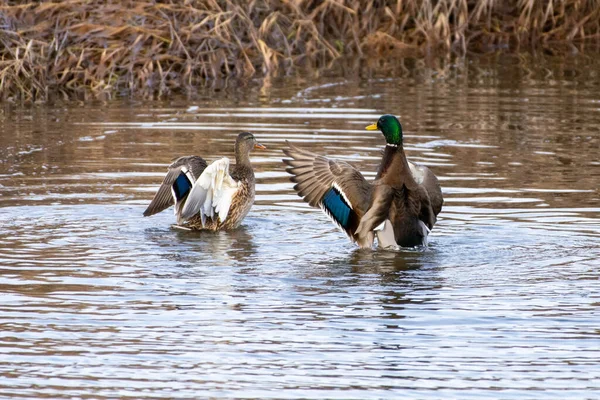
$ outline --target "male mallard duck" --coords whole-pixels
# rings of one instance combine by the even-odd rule
[[[253,148],[262,149],[267,148],[259,143],[251,133],[245,132],[238,135],[235,144],[236,163],[229,174],[229,159],[225,157],[215,161],[209,165],[203,158],[196,156],[184,156],[177,159],[171,164],[161,186],[143,215],[148,216],[159,213],[173,204],[178,225],[195,230],[228,230],[237,228],[248,213],[254,201],[255,195],[255,177],[249,158],[249,153]]]
[[[441,211],[443,200],[440,186],[436,177],[427,167],[417,165],[407,161],[403,147],[402,125],[394,115],[384,115],[374,124],[367,126],[366,130],[381,130],[387,142],[375,180],[369,183],[359,171],[347,163],[330,159],[290,145],[284,152],[290,159],[282,160],[288,165],[287,172],[293,175],[290,179],[296,184],[294,188],[302,198],[312,206],[321,208],[348,236],[351,240],[363,248],[371,248],[376,232],[379,246],[385,247],[426,245],[428,234],[435,224],[437,214]]]

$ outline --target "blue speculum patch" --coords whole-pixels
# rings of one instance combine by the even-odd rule
[[[344,199],[340,192],[333,186],[329,191],[326,192],[322,199],[322,203],[326,209],[335,220],[344,228],[348,228],[350,216],[351,209]]]
[[[179,201],[187,195],[191,189],[192,185],[188,177],[182,172],[177,178],[173,184],[173,187],[177,201]]]

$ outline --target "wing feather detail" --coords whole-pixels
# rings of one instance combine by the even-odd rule
[[[206,161],[197,156],[185,156],[176,159],[168,168],[167,173],[162,183],[154,197],[143,214],[145,216],[150,216],[158,213],[166,209],[181,200],[175,195],[173,186],[183,172],[189,181],[193,184],[198,176],[201,174],[206,166]]]
[[[283,160],[287,167],[286,171],[292,175],[290,179],[295,183],[294,189],[303,200],[313,207],[320,208],[339,227],[345,232],[352,241],[362,241],[362,238],[356,237],[355,231],[369,204],[372,187],[365,179],[359,171],[346,162],[334,160],[328,158],[294,146],[288,143],[289,148],[283,150],[287,158]]]
[[[175,203],[172,192],[172,185],[180,174],[181,170],[180,166],[175,168],[169,169],[162,183],[154,197],[143,214],[145,216],[150,216],[161,212]]]
[[[194,184],[178,217],[182,221],[186,220],[200,214],[204,226],[207,217],[212,219],[217,215],[222,222],[225,221],[232,203],[234,197],[240,187],[240,183],[234,180],[229,173],[229,159],[225,157],[215,161],[206,168]]]

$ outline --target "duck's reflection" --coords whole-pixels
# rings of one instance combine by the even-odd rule
[[[408,317],[407,309],[418,305],[418,307],[433,300],[427,293],[436,293],[443,285],[439,264],[439,254],[433,247],[425,248],[405,249],[398,251],[386,251],[382,250],[372,251],[358,250],[352,251],[343,256],[318,260],[310,265],[303,272],[298,267],[298,272],[306,282],[293,288],[297,292],[302,292],[303,296],[310,296],[314,304],[320,304],[319,298],[323,299],[323,306],[332,306],[328,303],[332,293],[338,293],[340,301],[338,307],[343,307],[344,303],[352,299],[348,313],[363,317],[362,309],[373,311],[373,302],[379,304],[378,317],[391,321],[382,325],[383,328],[398,328],[398,320]]]
[[[379,275],[383,277],[391,274],[395,276],[403,276],[402,272],[417,270],[425,266],[430,267],[436,264],[436,260],[438,257],[437,250],[430,248],[421,248],[405,249],[393,251],[378,249],[374,251],[357,249],[344,254],[338,254],[334,257],[328,256],[314,260],[311,264],[306,266],[305,273],[309,275],[313,274],[317,275],[338,276],[351,274],[355,275],[359,278],[363,275]]]
[[[147,240],[153,242],[162,249],[161,255],[169,262],[186,263],[193,265],[202,264],[216,266],[230,266],[244,264],[257,253],[252,237],[244,225],[234,230],[213,232],[207,231],[190,231],[172,227],[167,230],[158,230],[150,229],[146,231]]]

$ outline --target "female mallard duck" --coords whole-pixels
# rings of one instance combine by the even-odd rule
[[[229,159],[225,157],[215,161],[209,165],[203,158],[196,156],[186,156],[176,159],[170,166],[161,186],[143,215],[149,216],[162,211],[170,206],[175,205],[174,210],[179,226],[195,230],[228,230],[237,228],[248,213],[254,201],[255,195],[255,177],[249,158],[249,153],[253,148],[262,149],[267,148],[259,143],[251,133],[245,132],[238,135],[235,144],[236,163],[229,174]]]
[[[283,160],[288,166],[287,171],[292,174],[291,181],[297,184],[293,187],[303,199],[314,207],[319,207],[347,234],[350,239],[362,248],[371,248],[376,234],[380,246],[385,247],[426,245],[428,234],[436,221],[436,217],[441,210],[443,202],[440,186],[436,177],[427,167],[417,165],[407,161],[403,147],[402,125],[394,115],[383,115],[376,124],[367,126],[366,130],[381,130],[387,142],[375,180],[368,183],[359,171],[347,163],[330,159],[290,145],[284,152],[290,159]]]

